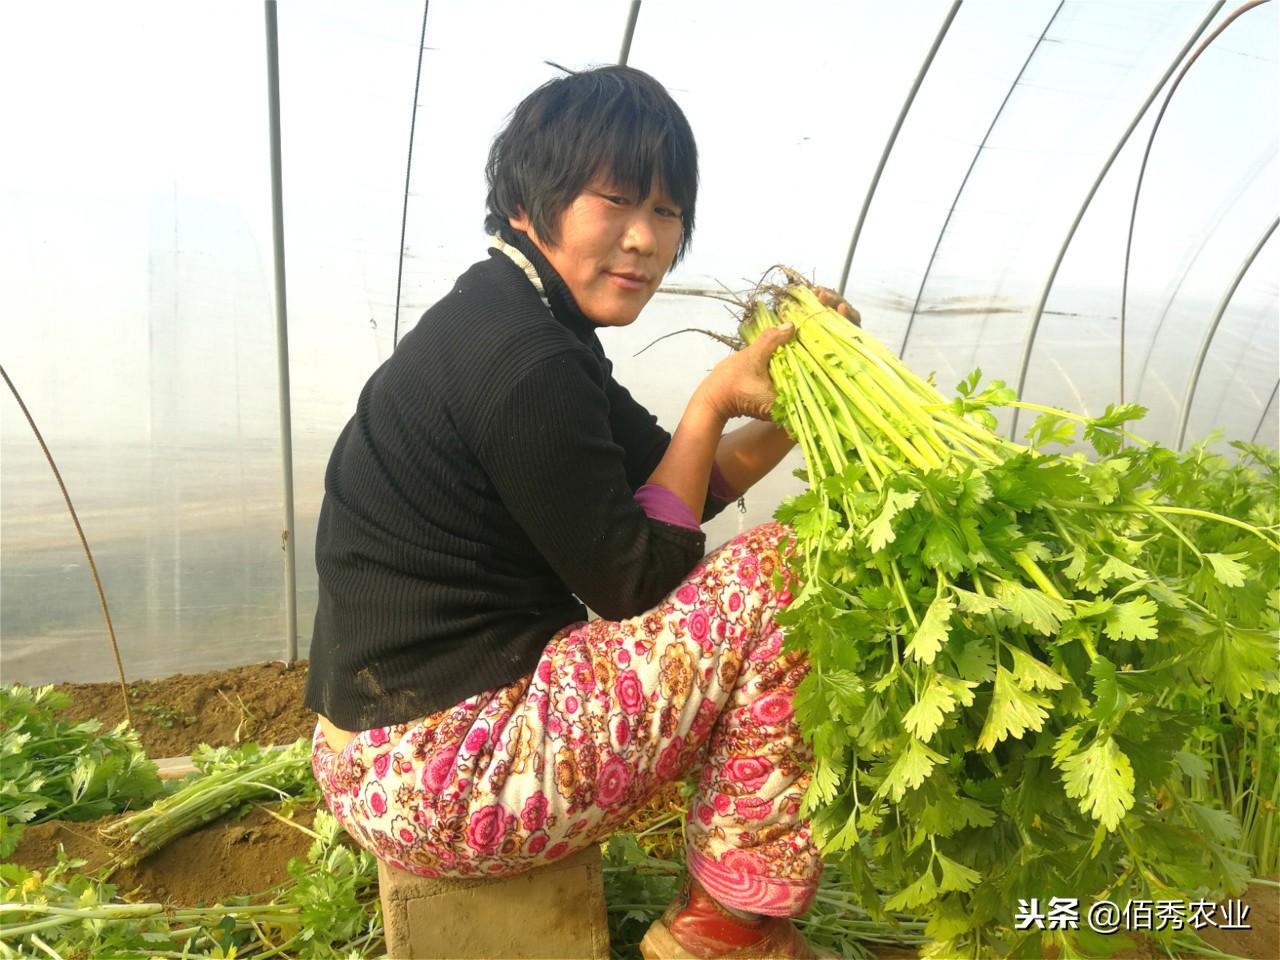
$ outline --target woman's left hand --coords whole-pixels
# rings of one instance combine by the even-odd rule
[[[861,315],[845,298],[835,291],[829,288],[819,286],[814,288],[815,293],[822,304],[834,310],[855,325],[861,326]]]

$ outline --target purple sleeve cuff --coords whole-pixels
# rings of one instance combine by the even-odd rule
[[[709,492],[713,498],[724,503],[730,503],[739,498],[741,494],[733,490],[722,473],[717,463],[712,460],[709,488]]]
[[[646,515],[651,519],[698,531],[700,527],[689,507],[673,493],[665,488],[654,484],[644,484],[635,494],[635,499],[641,506]]]

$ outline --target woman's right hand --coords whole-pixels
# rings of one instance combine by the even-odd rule
[[[763,331],[753,343],[720,361],[711,371],[695,391],[695,398],[705,403],[724,421],[741,415],[768,422],[775,395],[768,369],[769,360],[776,349],[795,335],[794,325],[788,324]]]

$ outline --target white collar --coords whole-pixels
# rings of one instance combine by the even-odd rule
[[[521,268],[535,288],[547,309],[551,310],[549,300],[545,292],[544,285],[534,265],[522,251],[505,241],[500,236],[494,235],[489,238],[489,247],[495,249],[504,254]]]

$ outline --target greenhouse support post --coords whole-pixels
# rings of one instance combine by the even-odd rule
[[[1261,152],[1251,168],[1251,172],[1239,180],[1236,191],[1221,202],[1212,222],[1201,238],[1193,254],[1188,258],[1180,276],[1166,300],[1150,336],[1132,395],[1135,400],[1141,397],[1151,361],[1165,323],[1182,288],[1227,216],[1250,189],[1277,154],[1273,147]],[[1122,401],[1126,398],[1122,392]]]
[[[913,104],[919,89],[963,1],[955,0],[948,12],[914,80],[883,150],[870,184],[857,220],[843,266],[838,289],[841,296],[845,296],[853,258],[867,214],[882,174],[902,126]]]
[[[1274,385],[1267,401],[1263,406],[1262,412],[1257,426],[1254,431],[1251,438],[1251,443],[1257,443],[1259,435],[1266,424],[1267,420],[1267,415],[1280,393],[1280,380],[1276,380],[1278,382]]]
[[[1065,0],[1060,0],[1022,65],[992,118],[991,122],[976,149],[951,203],[940,229],[921,279],[898,353],[899,359],[904,357],[926,285],[937,257],[940,246],[966,186],[1005,108],[1030,64],[1039,50],[1055,20],[1065,4]]]
[[[1085,197],[1066,235],[1048,275],[1033,315],[1024,345],[1015,392],[1020,400],[1025,400],[1024,390],[1030,361],[1042,316],[1059,270],[1076,232],[1096,193],[1129,138],[1161,90],[1223,5],[1226,0],[1220,0],[1213,5],[1175,57],[1139,109],[1106,160]],[[1016,440],[1020,409],[1014,408],[1009,437]]]
[[[1135,185],[1127,233],[1120,302],[1119,402],[1123,404],[1126,400],[1126,363],[1127,301],[1133,241],[1136,219],[1143,182],[1156,135],[1173,96],[1184,77],[1200,55],[1227,26],[1245,12],[1268,0],[1252,0],[1230,14],[1201,44],[1184,65],[1167,92],[1150,130]]]
[[[285,661],[292,664],[297,658],[296,570],[294,543],[294,491],[292,461],[291,413],[282,194],[278,56],[276,0],[265,0],[273,239],[276,331],[277,335],[278,382],[284,511],[282,539],[285,567],[286,640]]]
[[[1180,418],[1176,449],[1181,450],[1184,446],[1190,411],[1206,357],[1221,320],[1238,286],[1280,222],[1280,217],[1273,219],[1245,260],[1241,265],[1219,304],[1199,349],[1193,371],[1188,383]]]
[[[407,226],[407,214],[418,101],[422,71],[423,53],[425,49],[425,33],[429,9],[429,0],[424,0],[423,11],[418,48],[418,54],[408,142],[405,183],[402,207],[402,214],[393,322],[393,350],[398,346],[399,332],[399,319],[401,300],[403,269],[405,257],[405,242]]]
[[[641,0],[631,0],[626,26],[618,60],[618,64],[623,66],[627,64],[636,24],[640,9]]]

